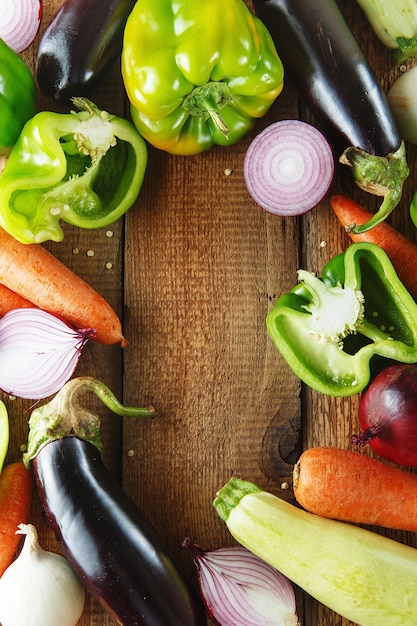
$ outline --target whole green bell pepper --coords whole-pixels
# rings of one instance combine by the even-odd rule
[[[332,396],[349,396],[361,392],[369,382],[371,375],[371,358],[378,356],[405,363],[417,363],[417,304],[400,281],[386,253],[373,243],[354,243],[346,251],[333,259],[324,267],[321,279],[306,270],[298,270],[299,283],[288,293],[280,297],[267,316],[267,329],[275,345],[295,374],[306,384],[317,391]]]
[[[226,146],[236,143],[253,127],[256,119],[264,116],[283,88],[283,67],[269,32],[260,20],[253,16],[242,0],[158,0],[139,0],[127,20],[122,53],[122,73],[127,94],[130,100],[132,120],[141,134],[153,146],[171,153],[186,155],[200,153],[215,144]]]
[[[36,112],[36,89],[34,80],[28,67],[21,57],[0,38],[0,155],[7,155],[16,141],[24,125]]]
[[[107,226],[118,219],[135,201],[142,185],[147,163],[147,152],[146,143],[130,122],[100,110],[86,98],[74,98],[73,103],[79,112],[61,113],[42,111],[27,122],[9,156],[0,178],[0,226],[22,243],[40,243],[46,240],[61,241],[64,235],[60,224],[60,220],[79,227],[90,229]]]

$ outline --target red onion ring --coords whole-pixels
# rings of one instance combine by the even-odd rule
[[[254,201],[265,210],[279,216],[294,216],[304,214],[318,205],[329,189],[333,179],[335,166],[332,150],[327,140],[319,130],[311,125],[298,120],[283,120],[270,125],[257,135],[248,148],[244,161],[244,177],[247,188]]]
[[[0,13],[0,38],[11,48],[16,52],[19,53],[28,48],[35,38],[38,32],[41,20],[43,5],[42,0],[1,0],[2,5]]]

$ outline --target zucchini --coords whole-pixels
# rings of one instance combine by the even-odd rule
[[[213,504],[219,516],[226,524],[233,537],[241,544],[277,569],[314,598],[345,618],[361,626],[408,626],[415,623],[417,611],[417,550],[388,538],[360,527],[314,515],[289,503],[249,482],[233,477],[217,494]]]

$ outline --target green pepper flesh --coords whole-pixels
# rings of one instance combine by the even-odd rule
[[[287,294],[280,297],[267,317],[267,329],[275,345],[296,375],[310,387],[324,394],[336,396],[349,396],[361,392],[369,382],[371,375],[371,361],[375,356],[406,363],[417,363],[417,304],[400,281],[385,252],[376,245],[368,243],[354,243],[345,252],[331,260],[324,268],[320,279],[303,270],[300,275],[302,282]],[[341,307],[337,303],[343,289],[350,298],[341,298]]]
[[[100,110],[88,100],[79,98],[73,101],[79,111],[65,114],[44,111],[37,114],[27,122],[8,159],[0,179],[0,225],[22,243],[40,243],[46,240],[61,241],[64,235],[60,224],[61,220],[75,226],[89,229],[107,226],[117,220],[135,201],[142,185],[147,163],[147,150],[145,142],[130,122]]]

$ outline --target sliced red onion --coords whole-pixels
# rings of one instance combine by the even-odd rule
[[[91,329],[75,330],[66,323],[48,312],[38,309],[21,308],[10,311],[0,320],[0,389],[11,395],[28,399],[42,399],[54,394],[69,380],[77,365],[83,348],[87,341],[95,335],[95,330]]]
[[[319,130],[311,125],[298,120],[283,120],[270,125],[257,135],[248,148],[244,161],[244,177],[247,188],[254,201],[265,210],[279,216],[296,216],[307,212],[317,206],[327,193],[333,180],[335,166],[332,150],[327,140]]]
[[[295,626],[299,624],[296,612],[296,604],[294,591],[291,582],[274,568],[242,546],[231,546],[209,551],[204,550],[186,538],[182,546],[191,549],[194,555],[194,562],[197,568],[200,591],[210,619],[220,626]]]
[[[16,52],[19,53],[28,48],[35,38],[38,32],[41,20],[43,5],[42,0],[1,0],[0,21],[0,38],[4,40],[6,44]]]

